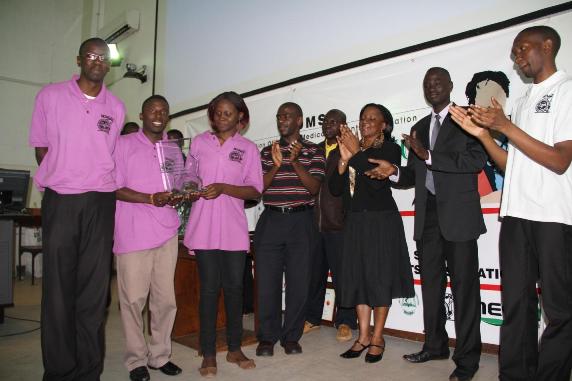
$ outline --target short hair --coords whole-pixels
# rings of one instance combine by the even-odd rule
[[[177,129],[171,129],[167,131],[167,136],[170,137],[172,136],[176,139],[183,139],[184,137],[181,131]]]
[[[92,44],[108,46],[105,40],[102,39],[97,37],[93,37],[86,40],[82,42],[79,48],[78,54],[79,56],[83,56],[88,46]]]
[[[285,107],[289,107],[294,108],[297,114],[298,114],[297,116],[303,117],[303,112],[301,107],[296,103],[292,102],[286,102],[279,106],[279,109]]]
[[[243,126],[247,126],[249,122],[250,118],[249,111],[244,100],[240,95],[233,91],[227,91],[229,92],[224,92],[218,95],[209,102],[207,114],[209,121],[213,124],[214,118],[215,109],[219,101],[224,100],[228,101],[235,107],[238,112],[244,114],[240,120],[240,124]]]
[[[490,81],[496,82],[504,91],[507,97],[509,96],[509,86],[510,82],[508,78],[504,72],[500,71],[483,71],[474,74],[471,80],[466,87],[465,94],[467,98],[469,104],[474,104],[476,97],[476,88],[477,84],[485,80]]]
[[[365,109],[369,107],[373,107],[379,110],[383,117],[387,125],[386,129],[383,131],[385,140],[392,141],[396,140],[392,137],[392,133],[394,125],[394,120],[392,115],[390,111],[384,106],[380,104],[373,103],[369,103],[361,108],[359,115],[360,119],[361,119]]]
[[[159,100],[165,102],[169,107],[169,104],[167,100],[164,96],[157,94],[156,94],[149,96],[142,104],[141,113],[144,109],[151,101],[155,100]]]
[[[324,115],[331,114],[335,114],[344,124],[347,120],[346,114],[342,111],[338,109],[331,109]]]
[[[553,56],[556,57],[561,45],[561,40],[560,36],[556,30],[551,27],[543,25],[536,26],[532,26],[524,29],[518,34],[527,33],[536,34],[541,36],[543,40],[551,39],[553,45]]]
[[[441,73],[446,76],[449,81],[451,81],[451,77],[450,74],[447,69],[440,67],[432,67],[428,69],[425,75],[429,74],[431,72],[437,72]]]
[[[128,134],[130,129],[134,129],[139,130],[139,125],[135,122],[128,122],[126,123],[125,123],[120,133],[121,135],[125,135]],[[136,131],[131,131],[134,132]]]

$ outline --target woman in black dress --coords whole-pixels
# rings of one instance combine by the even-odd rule
[[[360,112],[359,130],[362,136],[361,141],[346,127],[342,127],[338,141],[341,158],[338,165],[338,170],[328,184],[333,195],[342,195],[346,214],[344,230],[344,246],[340,269],[341,299],[341,307],[356,307],[359,325],[359,337],[350,349],[340,355],[344,358],[358,358],[364,350],[369,349],[364,360],[371,363],[381,361],[385,347],[383,332],[385,322],[393,299],[414,296],[413,281],[408,251],[403,228],[403,223],[392,194],[389,180],[376,180],[370,178],[363,173],[375,166],[368,159],[384,159],[396,165],[400,163],[401,150],[391,135],[393,120],[391,113],[384,106],[377,104],[367,104]],[[374,312],[374,331],[370,336],[370,319],[372,308]]]

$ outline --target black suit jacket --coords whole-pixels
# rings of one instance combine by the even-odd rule
[[[339,231],[343,230],[345,215],[343,207],[342,197],[332,195],[329,188],[329,182],[334,172],[337,172],[337,168],[340,157],[339,148],[334,148],[326,159],[325,178],[320,187],[320,189],[315,201],[314,214],[317,225],[320,232]],[[325,158],[326,146],[325,140],[318,145],[323,151]]]
[[[437,206],[437,211],[441,232],[447,241],[460,242],[478,238],[482,234],[487,231],[483,219],[478,190],[478,174],[486,163],[486,154],[480,143],[474,138],[462,130],[451,118],[449,113],[444,119],[433,150],[431,152],[431,164],[430,168],[433,172]],[[406,167],[400,167],[400,176],[396,187],[408,187],[415,186],[415,206],[414,237],[415,241],[421,239],[424,227],[427,196],[427,191],[425,184],[427,169],[425,161],[421,160],[411,150]],[[422,119],[412,127],[411,134],[415,131],[417,137],[422,143],[425,148],[429,149],[429,134],[431,114]]]

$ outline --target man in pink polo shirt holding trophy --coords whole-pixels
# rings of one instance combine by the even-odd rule
[[[144,127],[138,132],[120,137],[115,152],[117,191],[117,206],[115,222],[115,238],[113,251],[116,255],[118,291],[126,345],[124,364],[129,371],[131,381],[148,381],[150,377],[147,367],[160,370],[164,374],[173,376],[181,373],[181,369],[170,361],[171,351],[171,334],[177,310],[174,287],[174,276],[177,258],[179,218],[176,209],[169,207],[181,199],[166,191],[163,180],[164,173],[183,167],[183,158],[178,146],[174,145],[176,157],[172,155],[170,165],[165,160],[160,166],[160,150],[155,143],[168,139],[165,131],[169,118],[169,104],[163,96],[153,95],[143,102],[140,118]],[[142,313],[148,298],[151,315],[151,335],[148,345],[145,340]]]

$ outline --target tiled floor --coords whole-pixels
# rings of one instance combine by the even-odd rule
[[[255,344],[244,348],[246,355],[255,359],[257,366],[255,370],[241,370],[235,365],[226,363],[223,352],[218,355],[218,371],[217,380],[249,381],[258,380],[322,380],[326,381],[341,380],[439,380],[446,381],[454,366],[452,361],[434,361],[423,364],[409,364],[401,358],[403,354],[418,351],[421,343],[386,336],[387,348],[383,360],[376,364],[366,364],[362,358],[349,360],[339,358],[339,354],[346,350],[349,344],[336,342],[334,329],[326,326],[305,335],[301,341],[304,353],[300,355],[286,356],[278,345],[275,349],[275,355],[271,358],[256,358],[254,354]],[[39,320],[40,313],[41,281],[32,286],[29,279],[15,283],[15,307],[6,309],[7,318],[4,324],[0,325],[0,380],[5,381],[28,380],[40,380],[43,372],[40,345],[40,331],[36,330],[32,332],[13,336],[6,335],[35,329],[39,327],[39,322],[11,319],[16,318]],[[129,380],[128,373],[122,365],[123,335],[115,291],[106,328],[106,348],[105,369],[101,380]],[[197,370],[201,361],[195,350],[174,343],[172,360],[183,369],[183,374],[175,377],[166,376],[151,370],[151,380],[196,380],[201,378]],[[489,381],[497,379],[497,356],[482,355],[480,369],[476,375],[475,381]],[[246,316],[245,327],[253,327],[253,318]]]

